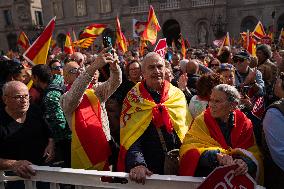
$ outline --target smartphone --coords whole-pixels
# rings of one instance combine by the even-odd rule
[[[251,86],[243,86],[243,88],[241,90],[242,95],[244,96],[248,95],[248,94],[250,87]]]
[[[107,36],[103,37],[103,44],[104,48],[112,47],[112,41],[111,37]],[[113,50],[111,48],[108,52],[113,54]]]

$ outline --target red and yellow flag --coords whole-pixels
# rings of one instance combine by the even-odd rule
[[[143,57],[144,53],[144,48],[147,47],[146,41],[145,41],[141,39],[140,38],[139,52],[140,56]]]
[[[183,57],[184,60],[186,57],[186,48],[184,39],[181,34],[181,53]]]
[[[127,41],[124,35],[121,30],[120,22],[118,17],[116,17],[116,42],[120,50],[122,50],[122,51],[124,54],[127,50]]]
[[[25,50],[26,50],[30,47],[30,43],[28,38],[24,32],[22,31],[19,35],[17,43],[19,45]]]
[[[230,47],[231,45],[230,44],[230,40],[229,33],[228,31],[224,39],[223,40],[222,45],[220,47],[218,54],[217,53],[218,56],[221,55],[222,50],[224,46],[226,46]]]
[[[148,21],[145,29],[142,36],[144,41],[145,40],[150,41],[152,45],[156,43],[157,37],[157,32],[161,29],[157,18],[154,11],[153,7],[150,4],[150,8],[148,16]]]
[[[266,34],[263,26],[261,22],[259,21],[255,28],[253,32],[252,32],[254,37],[258,39],[262,39]]]
[[[92,37],[96,38],[97,37],[103,32],[107,25],[103,24],[93,24],[91,25],[86,27],[83,32],[80,36],[80,38],[87,38]]]
[[[90,38],[86,38],[73,42],[73,46],[81,48],[89,48],[93,43],[95,39],[95,37],[88,37]]]
[[[35,42],[27,49],[23,55],[26,60],[32,64],[45,64],[46,62],[47,57],[50,44],[52,38],[52,34],[55,26],[55,16],[48,24],[45,28],[41,35],[37,38]]]
[[[249,35],[248,38],[248,44],[247,51],[254,57],[256,57],[256,40],[251,36],[253,35]]]
[[[128,150],[132,145],[144,132],[147,129],[151,122],[157,127],[164,126],[169,133],[174,130],[177,134],[180,140],[182,142],[192,120],[192,118],[187,108],[186,100],[183,94],[180,90],[169,83],[170,82],[165,81],[163,86],[160,104],[156,104],[144,86],[145,86],[145,81],[136,84],[132,89],[127,95],[124,101],[120,119],[120,144],[121,146],[118,161],[118,165],[117,167],[118,171],[125,171],[125,165],[126,155]]]
[[[73,54],[74,52],[74,50],[72,46],[72,40],[70,36],[70,35],[69,31],[66,35],[65,45],[64,46],[64,52],[67,54]]]
[[[111,153],[110,147],[105,134],[102,127],[101,116],[101,106],[99,101],[92,89],[87,89],[83,97],[81,102],[74,112],[72,118],[72,128],[71,161],[71,167],[78,169],[91,169],[96,170],[105,171],[109,170],[108,165],[108,159]]]

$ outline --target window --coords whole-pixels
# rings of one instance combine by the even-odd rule
[[[52,3],[54,16],[56,16],[57,19],[62,19],[64,15],[63,13],[62,2],[54,2]]]
[[[100,0],[100,13],[107,13],[111,12],[111,7],[112,9],[111,4],[111,0]]]
[[[36,24],[42,26],[43,24],[42,12],[40,11],[35,11]]]
[[[85,0],[76,0],[76,4],[77,16],[85,16],[86,14],[86,5]]]
[[[9,10],[4,10],[4,17],[6,26],[9,26],[13,24],[12,19],[11,11]]]

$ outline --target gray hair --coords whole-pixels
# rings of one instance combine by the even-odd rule
[[[239,104],[241,96],[240,95],[240,94],[237,89],[233,86],[226,84],[220,84],[216,86],[212,89],[214,90],[217,90],[225,93],[227,97],[227,100],[230,102]]]
[[[180,64],[179,62],[181,70],[184,74],[186,71],[186,66],[189,61],[188,59],[187,59],[180,60]]]
[[[141,65],[141,67],[142,71],[145,67],[146,62],[147,63],[149,59],[153,59],[154,57],[158,57],[164,64],[165,66],[165,61],[164,60],[158,53],[154,52],[149,52],[143,59]]]
[[[25,84],[19,81],[11,81],[7,82],[3,85],[2,90],[2,94],[3,96],[7,95],[7,91],[11,89],[11,88],[15,88],[17,86],[23,86],[27,87]]]

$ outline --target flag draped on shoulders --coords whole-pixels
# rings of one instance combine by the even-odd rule
[[[156,43],[157,37],[157,32],[161,29],[153,7],[151,5],[150,8],[148,16],[148,21],[145,29],[142,36],[144,41],[145,40],[150,41],[152,45]]]
[[[45,28],[41,35],[37,38],[33,44],[27,49],[23,55],[26,60],[32,64],[45,64],[46,62],[47,57],[50,44],[52,37],[53,32],[55,27],[55,16],[48,24]]]
[[[101,108],[100,103],[93,90],[87,88],[81,102],[73,114],[72,121],[72,128],[71,161],[71,168],[83,169],[108,170],[108,159],[111,152],[109,144],[107,140],[104,132],[102,128],[101,113]]]
[[[69,31],[66,35],[66,38],[64,48],[64,52],[67,54],[73,54],[74,52],[74,50],[72,45],[72,41]]]
[[[217,122],[212,116],[209,108],[199,116],[195,119],[188,132],[184,140],[180,150],[180,176],[194,176],[195,172],[197,168],[199,159],[203,152],[207,150],[220,150],[221,153],[232,155],[242,155],[250,158],[257,166],[256,180],[261,181],[263,177],[262,163],[260,151],[259,150],[254,139],[253,128],[251,121],[239,110],[234,110],[234,125],[231,132],[231,147],[227,145],[226,141]]]
[[[87,38],[91,37],[95,38],[97,37],[103,32],[107,25],[105,24],[94,24],[87,26],[84,30],[80,36],[80,38]]]
[[[165,126],[167,131],[171,133],[173,128],[182,142],[185,135],[192,120],[186,105],[186,100],[183,94],[180,90],[169,83],[170,82],[165,81],[161,96],[160,104],[156,104],[148,92],[145,87],[145,81],[138,83],[128,92],[127,96],[124,101],[121,115],[120,120],[121,129],[120,132],[120,143],[121,145],[118,162],[118,171],[125,171],[125,161],[126,155],[128,150],[131,146],[144,132],[149,126],[151,121],[157,127]]]
[[[19,35],[17,43],[19,45],[25,50],[26,50],[30,47],[30,43],[28,38],[24,32],[22,31]]]
[[[117,16],[116,19],[116,42],[120,50],[122,50],[122,51],[124,54],[127,50],[127,41],[124,35],[121,30],[120,22]]]

